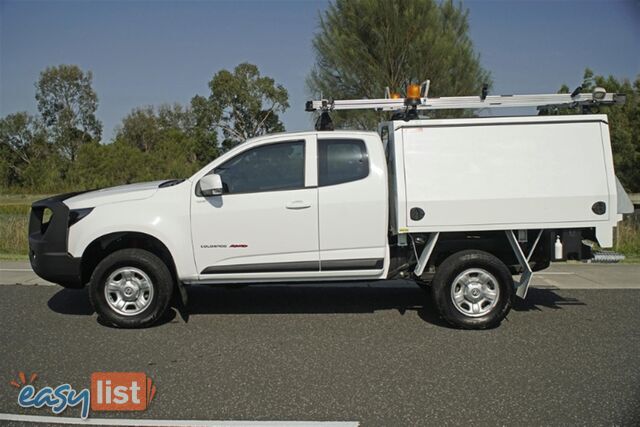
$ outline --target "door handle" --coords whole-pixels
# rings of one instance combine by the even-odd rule
[[[296,200],[290,202],[286,204],[286,208],[295,210],[304,209],[311,207],[311,204],[307,202],[300,200]]]

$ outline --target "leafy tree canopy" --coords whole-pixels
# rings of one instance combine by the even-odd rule
[[[130,114],[125,117],[116,132],[115,140],[132,146],[144,152],[150,152],[158,148],[161,142],[171,137],[177,138],[175,144],[185,144],[185,137],[188,141],[188,145],[192,151],[192,155],[190,161],[202,165],[206,164],[218,156],[220,150],[217,141],[217,131],[212,124],[214,119],[208,110],[204,112],[196,108],[186,108],[177,103],[172,105],[162,105],[157,108],[149,106],[134,109]]]
[[[38,110],[45,124],[50,130],[55,143],[61,153],[73,161],[80,145],[92,141],[100,141],[102,125],[95,115],[98,104],[98,98],[92,87],[92,75],[90,71],[85,73],[77,65],[60,65],[56,67],[47,67],[41,74],[36,86],[36,98]]]
[[[211,93],[208,99],[197,95],[192,100],[192,107],[205,128],[217,128],[221,130],[224,138],[222,143],[223,149],[228,149],[247,139],[268,133],[284,131],[284,126],[279,118],[278,113],[282,113],[289,107],[287,90],[281,85],[275,83],[274,79],[261,75],[256,65],[243,63],[234,68],[233,72],[222,70],[215,74],[209,84]],[[202,116],[210,116],[209,121]]]
[[[481,67],[479,57],[468,34],[468,11],[461,6],[455,6],[451,0],[439,3],[434,0],[409,0],[399,1],[377,0],[335,0],[320,18],[319,29],[313,40],[313,47],[316,54],[316,64],[306,82],[313,95],[331,99],[360,98],[379,98],[384,96],[385,86],[393,91],[403,93],[405,83],[410,79],[420,82],[426,79],[431,79],[430,96],[449,96],[479,94],[484,83],[491,85],[490,74]],[[344,126],[374,129],[381,115],[373,112],[349,112],[334,115],[334,121]]]
[[[3,185],[9,186],[20,185],[31,187],[40,184],[44,184],[44,176],[50,183],[59,183],[59,176],[56,180],[56,173],[47,166],[60,167],[58,155],[47,141],[46,129],[39,120],[25,112],[19,112],[0,119],[0,152],[2,160],[0,162],[0,172],[2,176]]]
[[[616,174],[627,191],[640,193],[640,74],[633,82],[627,79],[618,79],[613,76],[596,75],[591,69],[587,68],[584,73],[581,86],[583,92],[591,92],[596,87],[604,87],[607,92],[622,93],[626,94],[626,101],[625,105],[603,106],[583,111],[576,109],[563,109],[551,111],[543,111],[542,114],[574,114],[583,112],[588,113],[598,113],[607,114],[609,121],[610,136]],[[572,90],[565,84],[560,87],[559,93],[568,93]]]
[[[122,121],[112,142],[100,144],[102,125],[96,117],[97,96],[92,87],[92,74],[74,65],[63,65],[45,68],[36,84],[36,99],[40,116],[33,117],[24,112],[8,115],[0,120],[0,183],[3,187],[42,192],[52,192],[101,187],[148,180],[187,177],[214,159],[224,150],[248,138],[270,132],[283,131],[284,127],[277,115],[289,107],[287,90],[271,78],[260,75],[258,68],[250,64],[240,64],[231,72],[223,70],[215,74],[210,83],[211,94],[207,97],[195,96],[187,107],[178,104],[134,108]],[[222,145],[217,142],[220,133],[225,138]]]

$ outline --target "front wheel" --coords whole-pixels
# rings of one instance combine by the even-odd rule
[[[147,251],[138,249],[124,249],[114,252],[106,257],[98,264],[91,277],[90,290],[91,303],[101,319],[107,323],[124,328],[137,328],[149,326],[156,322],[166,310],[169,304],[173,289],[173,281],[170,271],[162,260],[155,255]]]
[[[485,329],[495,326],[501,322],[511,309],[514,295],[513,279],[506,265],[496,257],[486,252],[475,250],[465,250],[449,256],[437,269],[432,284],[432,294],[437,307],[442,317],[452,325],[466,329]]]

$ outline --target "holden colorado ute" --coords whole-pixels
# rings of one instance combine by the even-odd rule
[[[612,246],[612,229],[621,218],[621,208],[627,197],[615,178],[606,114],[442,119],[422,119],[415,111],[444,104],[446,108],[482,108],[483,103],[515,102],[523,98],[483,97],[437,98],[358,100],[354,108],[399,109],[390,121],[381,123],[378,132],[325,130],[276,134],[251,139],[230,150],[187,179],[150,182],[55,196],[33,203],[29,226],[30,262],[40,277],[72,289],[88,286],[92,304],[102,320],[121,327],[145,327],[155,322],[166,310],[175,291],[186,300],[185,284],[226,285],[407,279],[429,287],[441,316],[456,327],[475,329],[496,326],[508,313],[516,295],[525,298],[532,272],[549,266],[549,240],[555,238],[554,230],[573,229],[604,247]],[[324,100],[307,103],[308,110],[322,109],[325,124],[327,111],[354,106]],[[530,101],[537,105],[564,96],[572,102],[595,103],[599,98],[575,93]]]

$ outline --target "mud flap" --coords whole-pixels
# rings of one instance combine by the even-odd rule
[[[174,291],[174,306],[180,315],[184,322],[188,322],[189,314],[187,307],[188,307],[188,295],[185,284],[179,281],[177,281],[176,287],[178,291],[179,295],[179,300],[176,296]]]
[[[178,281],[178,285],[177,285],[179,290],[182,303],[185,307],[187,306],[188,302],[188,294],[186,290],[185,286],[182,282]]]

